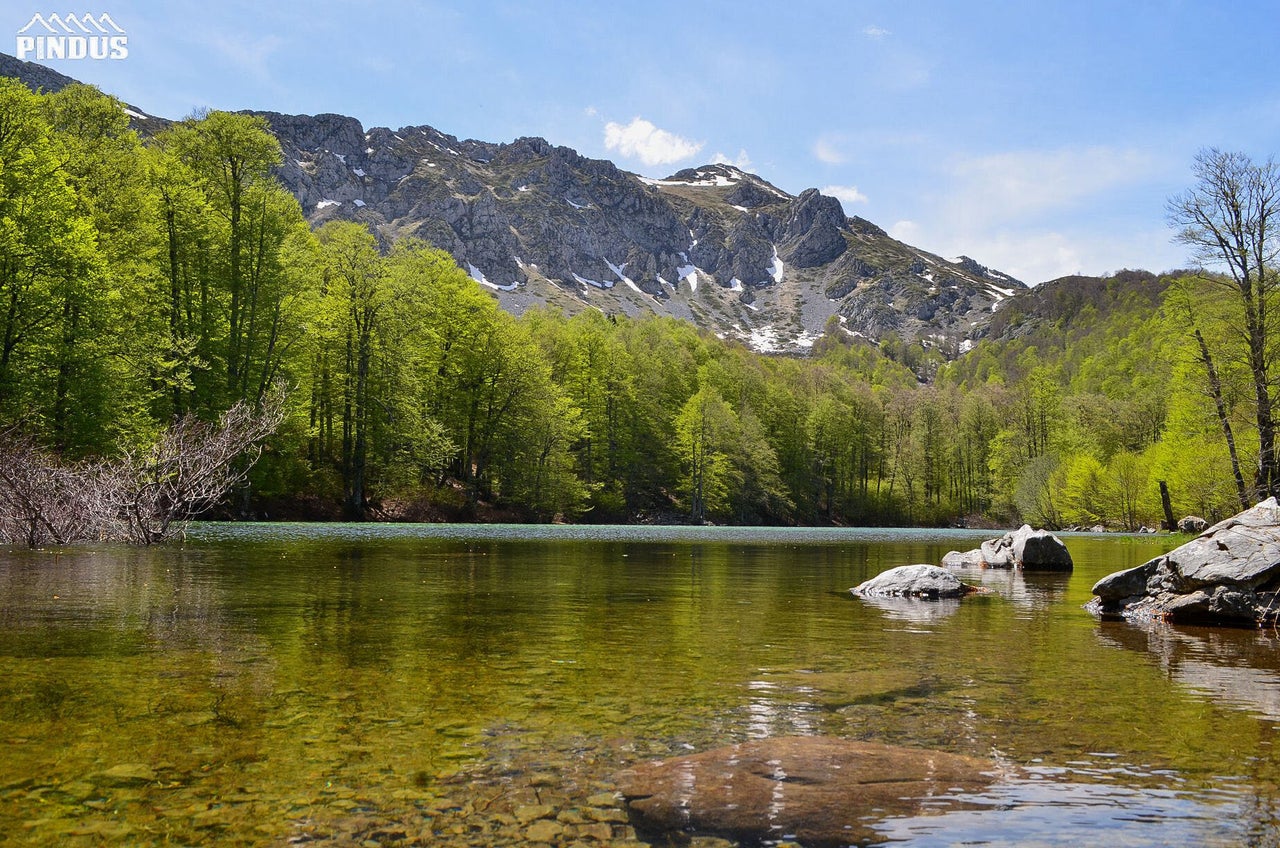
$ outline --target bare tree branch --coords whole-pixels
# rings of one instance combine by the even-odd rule
[[[275,390],[257,407],[238,402],[214,423],[204,422],[189,414],[174,422],[149,449],[141,452],[126,451],[119,458],[67,464],[37,446],[34,441],[13,431],[0,434],[0,542],[36,547],[86,541],[112,540],[151,544],[165,539],[175,524],[214,507],[246,475],[261,453],[263,440],[276,431],[284,416],[285,393]]]

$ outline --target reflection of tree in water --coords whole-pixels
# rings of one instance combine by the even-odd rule
[[[1270,722],[1280,721],[1280,640],[1275,632],[1250,629],[1176,627],[1153,622],[1146,626],[1122,622],[1101,622],[1098,639],[1105,645],[1148,654],[1169,678],[1198,694],[1208,696],[1214,703],[1245,710],[1267,719],[1257,723],[1259,739],[1249,747],[1267,751],[1274,741],[1276,726]],[[1276,765],[1270,758],[1255,756],[1247,759],[1248,783],[1240,794],[1239,815],[1250,845],[1280,845],[1280,791],[1277,787]]]

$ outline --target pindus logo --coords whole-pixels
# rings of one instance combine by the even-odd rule
[[[126,32],[105,12],[95,19],[89,12],[79,17],[71,13],[61,16],[53,13],[47,17],[37,13],[17,33],[15,54],[19,59],[41,61],[56,59],[91,59],[95,60],[124,59],[128,57],[128,38]]]

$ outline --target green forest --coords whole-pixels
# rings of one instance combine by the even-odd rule
[[[261,403],[278,385],[287,391],[286,416],[246,482],[217,513],[225,517],[878,525],[1029,522],[1045,526],[1157,527],[1163,514],[1158,483],[1166,483],[1175,514],[1222,518],[1265,490],[1253,469],[1260,463],[1255,383],[1230,286],[1209,275],[1132,272],[1051,283],[1004,304],[989,337],[953,363],[919,344],[855,340],[833,321],[807,357],[765,356],[676,320],[537,310],[513,318],[442,251],[414,238],[383,245],[361,224],[334,221],[312,231],[295,199],[271,176],[281,151],[262,118],[214,111],[193,116],[143,140],[134,132],[119,102],[83,85],[40,95],[7,78],[0,85],[0,424],[73,461],[148,445],[174,418],[189,413],[211,420],[237,402]]]

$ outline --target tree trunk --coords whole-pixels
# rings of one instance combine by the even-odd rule
[[[171,354],[176,362],[179,357],[180,343],[182,335],[182,288],[180,280],[179,259],[179,242],[176,219],[176,213],[170,201],[166,205],[166,230],[168,246],[170,295],[170,332]],[[176,417],[182,415],[182,389],[179,380],[174,379],[171,389],[172,416]]]
[[[1172,509],[1169,489],[1166,481],[1162,480],[1158,482],[1165,522],[1165,529],[1171,531],[1175,531],[1177,526]]]
[[[1227,411],[1220,378],[1206,342],[1199,328],[1193,326],[1193,333],[1198,343],[1201,361],[1205,366],[1209,382],[1210,392],[1215,408],[1228,448],[1233,477],[1236,484],[1238,499],[1243,511],[1251,506],[1246,484],[1242,472],[1232,426]]]

